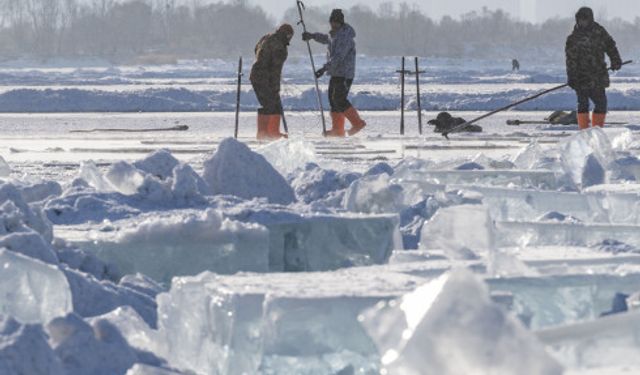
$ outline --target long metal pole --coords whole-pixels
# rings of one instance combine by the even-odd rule
[[[419,59],[418,57],[415,57],[415,70],[416,80],[417,98],[418,114],[419,134],[421,135],[423,134],[422,113],[421,99],[420,80]]]
[[[237,139],[238,138],[239,126],[240,102],[241,96],[242,73],[243,65],[243,60],[241,56],[239,59],[238,72],[237,93],[236,102],[235,125],[234,137]]]
[[[401,117],[400,130],[400,134],[403,135],[405,134],[405,120],[404,116],[405,98],[405,73],[406,75],[405,66],[405,58],[404,55],[402,58],[401,71]]]
[[[284,129],[285,133],[289,133],[288,127],[284,111],[282,104],[281,105],[281,116]]]
[[[316,70],[315,63],[312,50],[311,48],[310,41],[306,41],[310,58],[312,71],[315,81],[315,86],[317,97],[317,101],[321,116],[322,122],[323,131],[323,135],[327,134],[326,133],[326,125],[322,100],[319,85],[318,79],[315,74]],[[299,24],[301,24],[305,33],[307,32],[306,24],[305,24],[303,16],[304,3],[299,0],[296,1],[300,19]]]
[[[501,112],[538,98],[542,96],[569,86],[568,82],[567,84],[560,85],[547,90],[541,92],[537,94],[506,106],[481,116],[472,120],[459,125],[454,127],[448,131],[441,134],[448,139],[449,134],[460,130],[472,124]],[[630,64],[634,61],[629,60],[622,63],[624,65]]]

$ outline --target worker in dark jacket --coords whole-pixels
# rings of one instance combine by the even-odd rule
[[[610,84],[610,80],[605,55],[609,56],[612,70],[617,71],[622,67],[622,61],[615,41],[603,27],[595,21],[593,11],[589,8],[583,7],[576,13],[576,24],[573,32],[568,38],[566,44],[566,63],[569,86],[576,91],[578,99],[578,122],[580,129],[586,129],[590,127],[589,110],[590,105],[589,100],[593,101],[595,107],[592,120],[593,126],[603,127],[605,123],[607,110],[607,98],[605,90]]]
[[[250,80],[261,107],[258,111],[257,130],[257,136],[258,140],[283,138],[287,135],[280,133],[281,114],[283,110],[280,95],[280,86],[283,66],[288,56],[288,46],[294,34],[293,26],[285,23],[279,27],[275,33],[264,35],[255,47],[256,60],[251,69]]]
[[[330,17],[331,30],[329,34],[317,33],[303,33],[303,41],[314,40],[322,44],[328,45],[328,54],[327,63],[315,73],[318,78],[322,77],[325,73],[331,76],[329,87],[329,100],[331,107],[332,129],[325,134],[326,136],[345,137],[344,125],[346,117],[353,127],[347,133],[353,136],[366,126],[366,122],[361,119],[358,112],[348,100],[348,95],[354,79],[356,62],[355,30],[350,25],[346,24],[342,10],[334,8]]]

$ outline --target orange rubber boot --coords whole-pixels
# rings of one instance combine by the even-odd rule
[[[348,133],[351,137],[356,134],[363,129],[367,125],[365,121],[361,119],[357,110],[352,106],[347,109],[344,114],[349,121],[352,125],[352,127]]]
[[[257,139],[260,140],[265,140],[269,138],[269,133],[268,129],[269,121],[270,119],[268,115],[264,115],[259,113],[257,117]]]
[[[288,138],[287,134],[280,133],[280,129],[281,115],[270,115],[269,117],[268,130],[268,134],[269,138],[273,139]]]
[[[326,132],[325,135],[327,137],[345,137],[345,132],[344,128],[345,122],[345,117],[344,113],[331,112],[332,124],[332,129]]]
[[[587,129],[590,127],[590,118],[589,113],[578,113],[577,115],[579,128],[582,130]]]
[[[599,127],[603,128],[605,124],[606,118],[606,114],[596,113],[594,112],[592,115],[592,122],[594,127]]]

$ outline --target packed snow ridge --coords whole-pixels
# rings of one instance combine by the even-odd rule
[[[533,142],[508,159],[493,159],[484,155],[446,161],[406,158],[397,163],[368,162],[362,172],[329,168],[308,142],[283,140],[253,150],[234,139],[224,139],[198,170],[163,149],[135,162],[120,161],[103,168],[85,161],[74,180],[63,182],[11,178],[11,166],[0,162],[0,373],[5,374],[376,374],[561,374],[565,371],[610,368],[621,363],[631,368],[640,368],[637,357],[624,355],[638,349],[633,334],[640,325],[634,289],[640,282],[638,157],[633,154],[634,135],[629,131],[593,129],[573,135],[552,146]],[[609,347],[606,357],[591,355]]]

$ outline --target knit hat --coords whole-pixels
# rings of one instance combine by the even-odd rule
[[[344,16],[344,15],[341,9],[334,9],[331,14],[329,21],[338,23],[343,24],[345,23]]]
[[[294,34],[294,30],[292,26],[289,24],[285,23],[278,27],[277,32],[277,33],[286,34],[284,35],[288,34],[292,35]]]
[[[576,21],[583,20],[594,21],[594,14],[592,9],[588,7],[581,7],[575,15]]]

